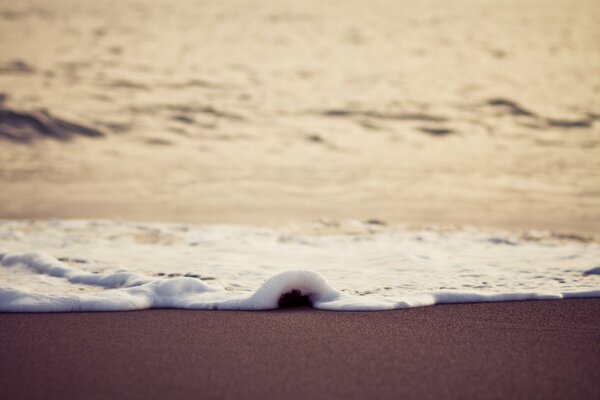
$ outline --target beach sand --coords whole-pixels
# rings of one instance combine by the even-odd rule
[[[445,305],[389,312],[331,312],[302,309],[279,310],[268,312],[227,312],[162,310],[104,313],[0,314],[0,397],[8,399],[42,398],[47,399],[167,398],[178,399],[216,398],[223,399],[304,399],[308,398],[451,399],[591,399],[600,397],[600,299],[578,299],[574,300]]]

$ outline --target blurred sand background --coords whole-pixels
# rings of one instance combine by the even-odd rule
[[[200,223],[231,223],[277,226],[312,222],[320,219],[376,219],[391,224],[469,225],[518,229],[543,229],[581,234],[598,233],[600,226],[600,0],[564,0],[244,1],[146,0],[134,1],[0,0],[0,218],[103,218]]]

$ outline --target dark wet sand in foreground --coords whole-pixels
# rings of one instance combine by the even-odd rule
[[[450,305],[386,312],[330,312],[302,309],[266,312],[231,312],[164,310],[105,313],[0,314],[0,399],[98,399],[194,399],[209,398],[280,399],[337,398],[354,399],[381,398],[392,399],[465,398],[582,399],[600,398],[600,299]]]

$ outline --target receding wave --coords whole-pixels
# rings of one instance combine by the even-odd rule
[[[90,272],[70,266],[47,254],[36,252],[32,253],[10,253],[0,254],[0,263],[5,272],[18,272],[44,279],[57,279],[72,285],[79,285],[80,294],[61,290],[45,292],[37,291],[23,285],[0,285],[0,311],[9,312],[119,311],[164,308],[230,310],[266,310],[295,305],[309,305],[317,309],[354,311],[369,310],[390,310],[447,303],[484,302],[519,300],[553,299],[580,297],[600,297],[600,287],[593,289],[582,287],[578,290],[557,291],[539,290],[520,291],[512,289],[504,292],[461,291],[436,290],[422,293],[414,292],[402,295],[382,296],[374,294],[349,294],[331,285],[321,273],[307,270],[291,270],[278,273],[270,277],[254,291],[236,291],[203,281],[200,277],[180,276],[168,278],[146,276],[136,273],[123,271],[108,273]],[[585,270],[583,275],[593,275]]]

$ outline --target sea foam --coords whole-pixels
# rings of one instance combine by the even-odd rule
[[[0,312],[110,311],[162,308],[237,310],[263,310],[298,304],[310,304],[315,308],[333,310],[390,310],[446,303],[479,302],[587,297],[600,297],[600,276],[597,272],[600,259],[600,245],[592,243],[560,243],[527,241],[508,235],[500,236],[478,231],[386,230],[376,233],[324,236],[294,235],[262,229],[231,226],[200,226],[157,224],[137,224],[102,221],[71,221],[27,222],[4,221],[0,227]]]

